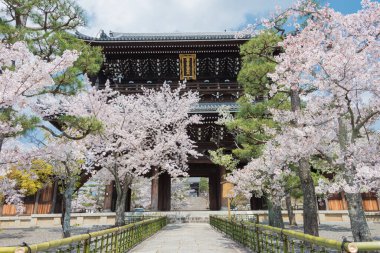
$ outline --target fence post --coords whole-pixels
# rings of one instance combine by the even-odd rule
[[[91,236],[89,233],[89,238],[84,241],[84,244],[83,253],[89,253],[90,251],[90,244],[91,240]]]
[[[241,222],[241,230],[242,244],[246,246],[247,246],[246,241],[246,230],[245,226],[243,222]]]
[[[115,253],[118,253],[119,251],[118,235],[120,230],[120,227],[118,227],[118,229],[115,234]]]
[[[257,252],[259,253],[261,252],[260,243],[260,237],[259,239],[260,235],[259,232],[260,232],[258,227],[256,225],[255,227],[256,237],[257,243],[256,241],[257,248]]]
[[[289,244],[288,242],[288,238],[287,236],[283,234],[283,229],[281,229],[281,239],[283,242],[283,251],[284,253],[288,253]]]

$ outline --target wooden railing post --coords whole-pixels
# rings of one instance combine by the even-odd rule
[[[89,238],[84,241],[84,244],[83,253],[90,253],[90,247],[91,239],[91,235]]]
[[[257,242],[256,240],[257,249],[256,249],[258,253],[262,252],[261,251],[260,242],[260,232],[258,226],[255,226],[256,238]]]
[[[283,242],[283,251],[284,253],[288,253],[289,245],[287,236],[283,234],[282,230],[281,232],[281,239]]]

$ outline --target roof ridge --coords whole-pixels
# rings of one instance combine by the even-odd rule
[[[232,39],[236,39],[238,32],[234,31],[212,32],[183,32],[161,33],[126,33],[114,32],[110,31],[109,35],[105,34],[104,31],[101,31],[101,35],[97,38],[86,35],[76,31],[76,35],[80,38],[84,39],[99,40],[106,40],[129,41],[141,41],[164,40],[215,40]],[[251,36],[246,36],[240,39],[249,39]]]
[[[110,34],[116,34],[135,35],[203,35],[226,34],[234,34],[238,32],[239,31],[218,31],[200,32],[122,32],[110,31]]]

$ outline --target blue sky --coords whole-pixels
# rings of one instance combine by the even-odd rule
[[[328,1],[324,0],[326,1],[322,1],[322,3],[326,3],[326,2],[330,3],[330,7],[340,12],[345,14],[349,13],[353,13],[360,9],[361,8],[360,3],[362,1],[358,0],[332,0]]]
[[[233,30],[239,30],[254,22],[256,18],[264,17],[274,10],[276,5],[286,8],[292,4],[295,0],[187,0],[108,0],[76,0],[86,11],[89,22],[87,27],[80,30],[83,33],[94,36],[98,34],[101,29],[107,32],[111,31],[120,32],[199,32]],[[331,7],[342,13],[349,13],[356,12],[360,7],[360,0],[321,0],[322,5],[329,2]]]

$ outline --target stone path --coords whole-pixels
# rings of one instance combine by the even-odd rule
[[[197,252],[204,253],[247,253],[252,251],[250,251],[241,247],[236,243],[216,231],[207,223],[184,223],[180,224],[169,224],[161,231],[146,240],[134,248],[129,252],[138,253],[193,253]]]
[[[181,211],[202,210],[204,210],[209,209],[209,205],[208,200],[204,197],[190,197],[186,200],[188,201],[188,205],[184,207],[183,207]]]

